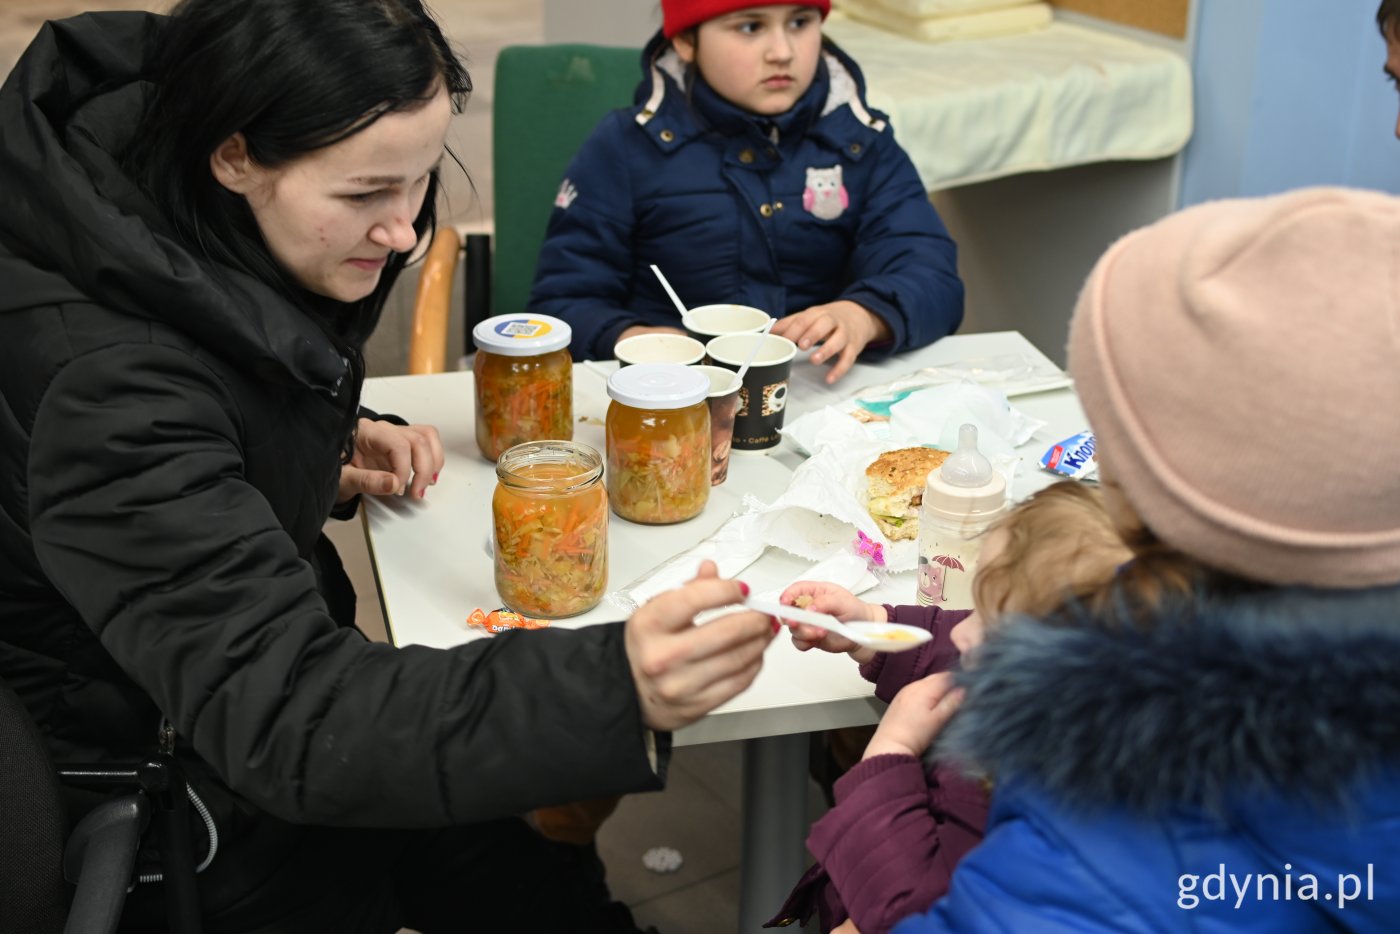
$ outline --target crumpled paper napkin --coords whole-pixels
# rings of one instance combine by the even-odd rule
[[[716,562],[721,576],[732,578],[772,546],[819,564],[799,579],[826,579],[850,588],[874,586],[875,578],[845,581],[855,567],[893,572],[911,571],[917,566],[917,541],[892,542],[885,537],[865,507],[865,468],[886,450],[929,444],[950,451],[956,449],[959,426],[968,422],[979,427],[979,447],[1011,487],[1019,460],[1014,450],[1045,424],[1013,408],[1002,392],[964,379],[902,394],[886,408],[888,421],[864,423],[849,415],[849,407],[830,406],[803,416],[783,431],[812,455],[797,468],[787,490],[770,504],[746,496],[746,512],[732,518],[704,542],[668,560],[607,597],[611,603],[629,614],[651,597],[689,581],[705,558]],[[813,577],[819,567],[822,573],[844,577]],[[861,555],[861,533],[869,540]]]
[[[1015,449],[1046,424],[1013,408],[1001,391],[965,380],[911,392],[887,407],[888,421],[863,422],[852,416],[849,407],[829,406],[798,418],[785,432],[812,455],[795,473],[788,491],[771,504],[758,520],[757,532],[770,544],[811,560],[821,560],[845,542],[850,551],[859,531],[881,545],[885,568],[895,572],[913,570],[917,563],[917,541],[892,542],[885,537],[864,507],[866,467],[881,453],[902,447],[930,445],[951,451],[956,449],[960,425],[969,423],[978,426],[978,445],[1011,489],[1020,460]]]

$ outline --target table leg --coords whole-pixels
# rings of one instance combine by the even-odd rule
[[[745,934],[762,931],[761,924],[776,913],[806,867],[804,842],[808,826],[807,810],[809,734],[800,733],[747,740],[744,744],[743,769],[743,838],[740,871],[739,931]]]

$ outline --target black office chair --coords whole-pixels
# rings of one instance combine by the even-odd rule
[[[104,934],[116,928],[135,869],[137,848],[156,807],[170,812],[162,822],[161,847],[171,930],[198,932],[199,922],[191,847],[187,826],[185,784],[171,758],[159,756],[132,766],[54,767],[40,732],[17,695],[0,680],[0,864],[0,929],[10,934]],[[63,783],[122,795],[102,800],[69,833],[61,788]]]

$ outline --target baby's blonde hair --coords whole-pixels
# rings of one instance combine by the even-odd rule
[[[973,583],[974,601],[988,623],[1009,612],[1043,617],[1074,599],[1094,606],[1120,566],[1134,555],[1113,526],[1099,492],[1078,481],[1061,481],[1032,495],[990,528],[986,536],[1001,536],[1001,550],[979,566]]]

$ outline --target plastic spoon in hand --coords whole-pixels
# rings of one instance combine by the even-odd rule
[[[777,319],[770,317],[762,329],[754,335],[756,339],[753,347],[737,373],[738,382],[742,385],[743,378],[756,357],[764,342],[762,338],[768,334]]]
[[[681,301],[666,278],[655,264],[651,264],[650,268],[657,278],[663,288],[672,301],[682,318],[687,314],[687,309]]]
[[[843,622],[830,615],[751,597],[743,601],[747,608],[776,617],[819,627],[863,646],[882,652],[897,652],[912,649],[930,640],[933,633],[918,627],[886,622],[866,621]]]

